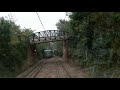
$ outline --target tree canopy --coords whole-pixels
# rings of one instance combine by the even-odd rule
[[[110,68],[116,65],[120,65],[119,60],[120,62],[120,46],[119,48],[120,42],[120,13],[118,12],[71,12],[69,15],[70,20],[69,21],[61,20],[56,24],[58,29],[63,30],[65,30],[71,32],[74,36],[74,38],[70,41],[69,42],[69,54],[70,58],[73,58],[73,60],[78,59],[81,67],[91,67],[92,73],[93,71],[95,75],[97,78],[97,74],[103,76],[108,74],[104,73],[106,74],[98,73],[99,70],[103,70],[106,68]],[[100,69],[101,68],[103,69]]]

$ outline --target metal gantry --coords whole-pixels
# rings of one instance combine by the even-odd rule
[[[70,37],[69,33],[64,31],[58,30],[45,30],[47,31],[42,31],[34,33],[30,36],[30,40],[29,38],[31,44],[34,43],[32,44],[36,43],[40,43],[51,42],[57,41],[66,40]]]

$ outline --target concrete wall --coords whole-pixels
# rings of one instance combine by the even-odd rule
[[[67,40],[64,40],[63,43],[63,57],[62,55],[63,60],[67,61],[68,59],[68,49]]]

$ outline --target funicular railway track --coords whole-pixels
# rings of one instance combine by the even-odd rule
[[[56,56],[56,57],[59,61],[58,62],[61,68],[63,68],[63,69],[66,74],[66,78],[72,78],[69,71],[68,72],[68,68],[65,67],[65,64],[64,60],[63,60],[60,58]]]
[[[35,78],[36,76],[44,66],[46,64],[46,60],[44,59],[40,61],[35,65],[30,68],[26,71],[16,77],[17,78]]]
[[[36,78],[37,74],[40,73],[41,69],[43,68],[46,63],[46,61],[42,61],[38,67],[37,67],[24,78]]]
[[[68,67],[67,69],[64,63],[66,63],[60,58],[56,56],[54,58],[48,59],[44,59],[39,62],[28,70],[18,76],[17,78],[39,78],[43,77],[46,78],[52,78],[52,74],[54,77],[55,78],[71,78],[71,76],[68,70]]]

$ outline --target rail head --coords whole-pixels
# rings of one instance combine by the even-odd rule
[[[24,78],[25,77],[30,73],[38,66],[39,66],[39,64],[43,62],[45,59],[43,59],[41,60],[33,66],[29,68],[29,69],[22,73],[17,76],[16,78]]]

